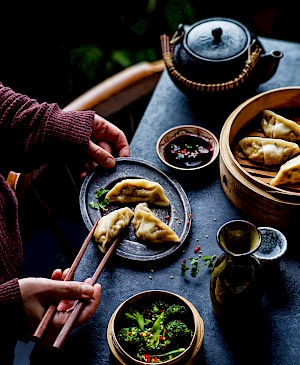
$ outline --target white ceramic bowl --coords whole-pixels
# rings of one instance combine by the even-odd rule
[[[215,161],[219,154],[219,142],[215,135],[210,131],[202,127],[195,125],[180,125],[164,132],[157,141],[156,147],[157,155],[164,164],[177,172],[193,172],[202,170],[211,165]]]
[[[285,236],[282,232],[277,229],[270,227],[258,227],[258,229],[261,233],[261,244],[259,248],[255,251],[253,255],[260,260],[265,262],[270,261],[274,261],[280,259],[287,250],[287,240]]]

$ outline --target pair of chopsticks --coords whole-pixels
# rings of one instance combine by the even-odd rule
[[[60,349],[74,325],[82,311],[85,305],[84,301],[77,300],[74,304],[71,314],[61,330],[53,344],[53,347]],[[64,281],[68,281],[72,280],[76,270],[83,256],[92,237],[97,225],[100,217],[95,223],[84,242],[76,257],[69,270],[64,280]],[[42,319],[36,330],[33,335],[33,339],[40,340],[44,334],[53,318],[56,312],[58,304],[52,304],[48,309]],[[90,285],[94,285],[97,281],[100,275],[104,268],[107,261],[114,250],[119,241],[120,237],[117,237],[113,243],[105,254],[100,263],[89,282]]]

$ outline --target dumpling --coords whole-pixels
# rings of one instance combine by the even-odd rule
[[[127,203],[135,203],[146,202],[161,206],[169,206],[170,204],[169,200],[166,196],[163,188],[159,183],[155,182],[145,179],[124,179],[116,184],[106,195],[106,199],[110,202]]]
[[[300,127],[297,123],[292,120],[283,117],[269,110],[263,110],[262,113],[261,125],[264,132],[267,137],[274,138],[278,138],[294,142],[300,140]]]
[[[270,186],[275,186],[285,184],[290,184],[299,183],[300,181],[300,155],[296,157],[295,157],[287,162],[281,166],[277,174],[270,182]]]
[[[282,139],[267,138],[261,137],[256,137],[248,136],[250,137],[245,137],[239,141],[239,145],[245,154],[249,159],[262,164],[267,165],[280,165],[287,161],[289,158],[293,157],[300,152],[300,148],[297,143],[286,141]]]
[[[148,205],[145,201],[144,203],[140,203],[135,207],[133,220],[132,221],[135,231],[137,238],[143,241],[154,243],[171,242],[180,242],[180,238],[178,236],[168,225],[163,222],[148,208]]]
[[[109,247],[121,232],[124,229],[128,226],[134,213],[129,207],[125,207],[118,209],[111,212],[106,215],[102,216],[99,221],[95,230],[94,235],[95,240],[99,248],[102,253],[106,253]]]

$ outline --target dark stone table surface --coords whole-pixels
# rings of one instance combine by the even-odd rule
[[[204,322],[204,340],[198,364],[215,365],[241,365],[246,364],[279,365],[295,365],[300,363],[300,256],[299,243],[292,237],[288,237],[288,250],[280,262],[266,271],[263,277],[264,291],[261,310],[249,314],[250,320],[242,324],[233,320],[230,326],[224,327],[218,323],[212,311],[209,293],[210,272],[207,267],[202,268],[196,278],[192,278],[188,273],[184,278],[181,274],[180,266],[183,259],[195,256],[194,247],[199,244],[204,255],[221,254],[216,242],[216,234],[219,227],[228,220],[245,217],[229,202],[221,187],[217,165],[209,178],[181,179],[176,177],[186,193],[190,203],[193,216],[191,229],[186,244],[180,252],[169,259],[149,264],[123,260],[116,256],[111,258],[99,280],[103,287],[101,303],[93,318],[86,324],[78,329],[72,331],[61,353],[69,359],[69,364],[104,365],[114,363],[107,341],[107,328],[109,320],[115,309],[127,298],[141,291],[155,289],[167,290],[184,296],[195,306]],[[233,107],[228,105],[222,109],[219,104],[211,103],[191,102],[173,83],[165,70],[159,82],[131,143],[131,155],[152,163],[172,177],[172,173],[160,161],[157,156],[155,147],[158,136],[167,129],[180,124],[198,124],[211,130],[219,137],[222,126]],[[274,49],[281,50],[284,54],[276,73],[268,82],[261,84],[255,93],[263,92],[274,88],[300,85],[300,44],[263,38],[262,43],[267,51]],[[76,273],[76,279],[82,279],[91,276],[98,264],[101,256],[95,245],[90,245]]]

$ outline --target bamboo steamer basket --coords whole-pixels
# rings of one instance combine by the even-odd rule
[[[288,186],[280,186],[274,187],[269,184],[270,180],[275,176],[280,167],[273,168],[260,166],[247,159],[238,148],[238,140],[247,135],[252,135],[263,136],[263,131],[258,128],[258,120],[260,112],[265,109],[271,110],[281,115],[285,112],[289,112],[293,111],[297,118],[289,118],[300,124],[300,86],[290,87],[278,88],[257,95],[245,101],[232,112],[225,122],[221,131],[220,138],[220,175],[221,185],[227,197],[234,205],[253,220],[257,224],[265,226],[272,226],[278,229],[286,230],[295,226],[299,222],[300,210],[300,184],[295,184]]]
[[[171,360],[159,362],[163,365],[195,365],[198,363],[199,353],[202,345],[204,334],[204,323],[198,312],[191,302],[190,302],[185,298],[177,294],[160,290],[149,290],[137,294],[129,298],[116,309],[110,319],[107,331],[107,339],[110,350],[114,357],[115,363],[119,365],[146,365],[147,363],[133,358],[126,352],[122,348],[118,342],[116,335],[117,333],[117,323],[121,315],[124,315],[125,308],[127,308],[133,304],[141,301],[146,302],[150,302],[154,300],[166,300],[170,302],[178,303],[186,306],[190,312],[191,318],[194,324],[194,334],[190,343],[186,350],[177,357]]]

